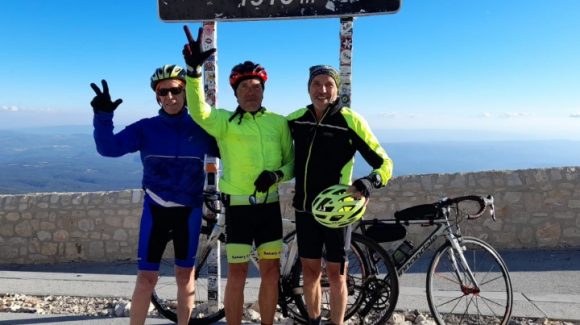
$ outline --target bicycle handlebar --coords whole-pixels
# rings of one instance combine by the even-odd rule
[[[468,195],[452,198],[444,198],[438,202],[441,208],[448,207],[454,204],[458,204],[462,202],[468,201],[477,202],[479,206],[479,210],[474,213],[466,213],[465,217],[468,219],[476,219],[480,217],[486,211],[488,207],[492,218],[495,222],[496,219],[494,203],[494,199],[492,195],[488,195],[487,197],[475,195]]]

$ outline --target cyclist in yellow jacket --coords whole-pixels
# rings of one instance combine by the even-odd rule
[[[266,70],[261,66],[250,61],[237,65],[232,69],[229,80],[239,104],[235,111],[212,108],[206,104],[201,78],[201,64],[216,50],[202,51],[199,43],[201,32],[200,28],[197,41],[192,39],[184,48],[183,52],[187,67],[186,89],[189,111],[192,119],[217,140],[223,165],[223,171],[220,181],[220,191],[225,192],[226,220],[226,249],[228,261],[228,276],[224,301],[227,321],[228,325],[236,325],[241,323],[243,308],[243,294],[252,244],[256,245],[260,263],[261,284],[259,294],[259,304],[262,324],[273,324],[275,311],[278,299],[279,261],[282,245],[282,225],[277,183],[293,178],[293,145],[287,120],[282,116],[267,110],[262,105],[264,86],[267,79]]]
[[[364,196],[368,198],[372,189],[385,186],[392,174],[392,162],[373,134],[364,118],[347,107],[340,107],[338,97],[340,79],[338,71],[331,66],[318,65],[310,68],[310,76],[308,82],[308,89],[312,104],[298,110],[288,116],[289,123],[295,147],[295,171],[296,183],[293,204],[296,210],[296,226],[299,254],[301,259],[304,281],[304,295],[308,309],[310,324],[321,324],[320,290],[321,262],[323,247],[325,247],[326,270],[330,285],[331,324],[342,324],[346,308],[347,296],[345,265],[345,237],[351,228],[327,228],[315,221],[312,212],[312,202],[319,193],[331,185],[341,184],[350,185],[355,154],[357,150],[373,169],[370,175],[354,181],[350,189],[355,197]]]

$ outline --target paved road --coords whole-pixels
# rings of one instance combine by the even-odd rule
[[[566,250],[546,250],[506,251],[500,252],[510,270],[514,291],[514,307],[513,316],[570,320],[575,324],[580,324],[580,248]],[[93,263],[72,263],[53,265],[0,265],[0,292],[5,293],[18,293],[32,295],[110,296],[128,297],[132,292],[135,276],[135,266],[133,262],[118,262],[109,264]],[[401,293],[397,309],[421,309],[428,310],[425,294],[425,272],[428,262],[424,259],[417,262],[415,266],[400,279]],[[128,324],[128,318],[94,318],[77,316],[44,315],[5,313],[0,313],[0,324],[65,324],[69,325],[84,324]],[[172,324],[162,319],[148,319],[147,324]]]

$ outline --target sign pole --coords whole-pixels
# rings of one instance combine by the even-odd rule
[[[210,253],[207,259],[207,266],[208,278],[207,291],[208,313],[214,313],[220,309],[221,293],[221,265],[220,261],[221,257],[221,243],[217,239],[215,248]],[[217,61],[217,51],[205,62],[203,66],[204,86],[206,103],[212,107],[217,107],[217,92],[218,88]],[[206,190],[211,191],[219,191],[218,181],[219,179],[219,159],[216,157],[206,156],[206,166],[213,166],[213,168],[206,168],[207,175],[206,176],[207,181]],[[217,22],[213,21],[203,21],[202,46],[203,52],[212,48],[217,48]],[[225,221],[223,213],[217,215],[218,226],[223,225]]]
[[[339,65],[341,83],[340,90],[340,105],[350,107],[351,103],[352,62],[353,50],[353,27],[354,17],[340,17],[340,42]]]

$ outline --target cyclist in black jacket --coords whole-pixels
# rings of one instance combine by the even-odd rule
[[[356,180],[349,189],[354,197],[369,196],[372,189],[385,186],[392,174],[392,162],[371,131],[366,121],[359,115],[347,107],[339,107],[338,93],[340,78],[337,70],[328,65],[318,65],[310,68],[308,89],[312,104],[298,110],[288,116],[289,123],[295,146],[295,171],[296,185],[293,203],[296,210],[296,224],[299,252],[303,269],[304,281],[304,295],[308,309],[310,324],[321,324],[321,308],[320,303],[321,293],[320,280],[322,268],[321,262],[323,245],[326,249],[326,271],[330,284],[330,294],[331,324],[342,324],[347,304],[345,238],[351,227],[333,229],[325,227],[315,221],[312,212],[312,201],[323,189],[336,184],[351,185],[355,151],[359,151],[362,156],[373,169],[370,175]]]

